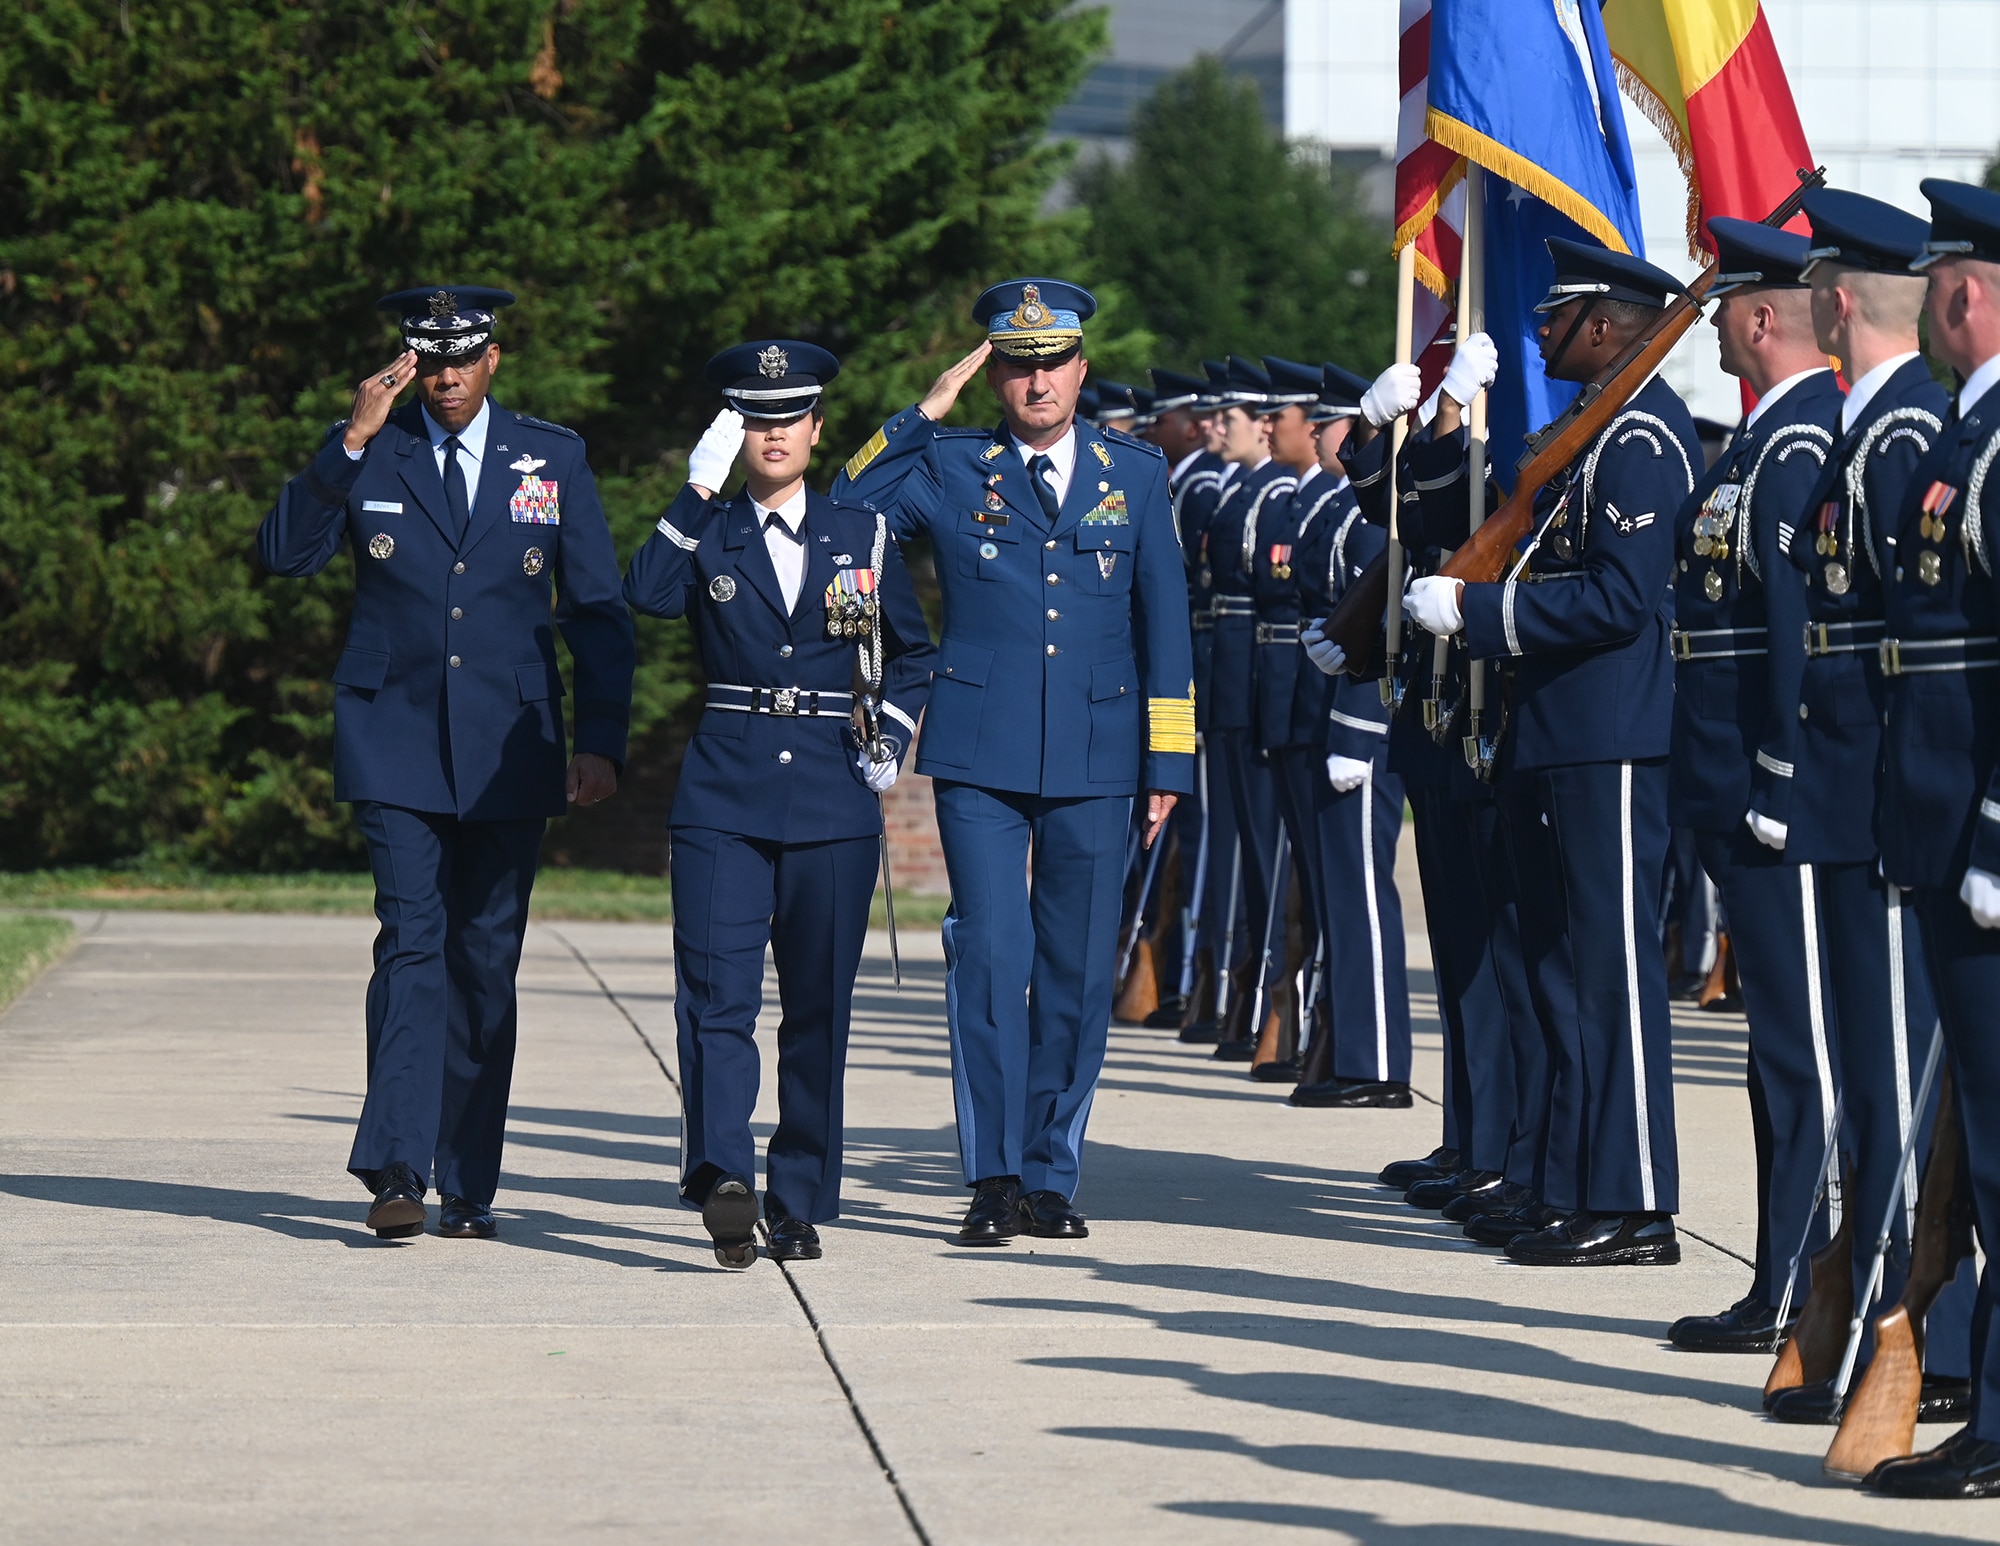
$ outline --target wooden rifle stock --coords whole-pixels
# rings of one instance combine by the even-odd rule
[[[1441,575],[1475,583],[1490,583],[1503,577],[1519,543],[1534,530],[1534,498],[1596,438],[1661,366],[1670,352],[1701,314],[1701,303],[1715,281],[1717,265],[1713,258],[1646,333],[1629,344],[1602,381],[1587,384],[1561,415],[1529,438],[1511,494],[1494,514],[1488,517],[1440,570]],[[1350,585],[1324,625],[1323,633],[1346,652],[1348,674],[1363,677],[1382,675],[1380,631],[1387,606],[1387,558],[1378,558]],[[1799,188],[1760,222],[1779,228],[1799,213],[1805,193],[1825,182],[1825,168],[1798,172]]]
[[[1826,1246],[1810,1258],[1809,1291],[1796,1323],[1782,1347],[1762,1390],[1766,1398],[1784,1389],[1833,1380],[1839,1368],[1853,1311],[1853,1208],[1843,1208],[1841,1224]],[[1842,1195],[1851,1198],[1854,1194],[1850,1177]]]
[[[1962,1131],[1949,1068],[1941,1077],[1939,1101],[1929,1157],[1919,1195],[1910,1273],[1898,1303],[1875,1321],[1876,1349],[1874,1358],[1843,1411],[1840,1426],[1822,1465],[1827,1474],[1847,1478],[1865,1477],[1882,1461],[1912,1453],[1921,1394],[1924,1317],[1955,1274],[1960,1260],[1972,1252],[1972,1230]]]

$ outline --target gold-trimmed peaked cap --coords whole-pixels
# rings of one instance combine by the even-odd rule
[[[1041,359],[1064,355],[1081,346],[1084,324],[1098,309],[1094,295],[1080,287],[1057,279],[1033,278],[1006,281],[988,288],[974,304],[972,318],[986,328],[988,340],[996,351],[1016,358]]]

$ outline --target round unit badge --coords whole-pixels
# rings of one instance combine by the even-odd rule
[[[385,560],[393,554],[395,545],[393,537],[385,533],[378,533],[368,542],[368,552],[376,559]]]
[[[997,558],[998,550],[997,544],[990,541],[981,542],[978,550],[982,559],[989,560]]]
[[[541,549],[537,547],[530,547],[524,551],[523,568],[525,575],[532,577],[539,575],[544,568],[545,558]]]
[[[1827,590],[1831,594],[1837,596],[1846,594],[1850,588],[1850,576],[1846,567],[1838,563],[1829,563],[1824,568],[1823,575]]]
[[[1711,569],[1704,577],[1704,595],[1712,602],[1721,600],[1724,589],[1724,583],[1720,574]]]
[[[735,596],[737,587],[733,577],[726,575],[718,575],[712,579],[708,589],[710,598],[719,603],[726,603]]]

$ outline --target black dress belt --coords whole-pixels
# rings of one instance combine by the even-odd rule
[[[1300,625],[1296,623],[1259,623],[1255,626],[1254,641],[1257,645],[1275,644],[1296,644],[1300,637]]]
[[[1221,595],[1216,595],[1211,602],[1211,612],[1214,617],[1229,616],[1255,616],[1255,602],[1251,598]]]
[[[844,719],[851,716],[854,704],[853,693],[844,691],[807,690],[796,687],[773,688],[711,683],[707,690],[706,708],[713,710],[762,713],[783,717],[818,717]]]
[[[1850,653],[1864,653],[1877,649],[1883,635],[1884,624],[1879,618],[1841,623],[1807,623],[1804,630],[1805,650],[1808,657]]]
[[[1881,639],[1877,645],[1877,658],[1884,676],[1972,671],[2000,667],[2000,639],[1954,637],[1928,640]]]
[[[1675,628],[1671,634],[1672,652],[1675,661],[1682,662],[1767,655],[1765,628],[1712,629],[1686,630]]]

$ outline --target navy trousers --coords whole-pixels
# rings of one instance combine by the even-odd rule
[[[762,1004],[765,949],[769,946],[779,981],[778,1122],[766,1149],[766,1205],[816,1224],[840,1213],[844,1073],[854,983],[865,939],[879,853],[877,837],[786,845],[705,828],[673,827],[670,836],[670,873],[673,893],[677,1039],[683,1098],[682,1196],[695,1207],[724,1172],[755,1178],[755,1145],[751,1127],[762,1067],[753,1035]]]
[[[1703,831],[1695,834],[1701,862],[1726,910],[1749,1026],[1748,1086],[1757,1169],[1757,1231],[1751,1294],[1773,1308],[1782,1298],[1796,1251],[1795,1304],[1809,1291],[1807,1260],[1839,1225],[1845,1200],[1836,1186],[1823,1213],[1812,1210],[1836,1105],[1838,1043],[1815,870],[1811,865],[1790,864],[1740,826],[1729,833]]]
[[[1203,897],[1199,899],[1201,940],[1209,948],[1217,977],[1215,1006],[1218,1018],[1227,1010],[1229,990],[1225,984],[1228,972],[1247,947],[1250,936],[1247,921],[1244,862],[1237,820],[1236,771],[1216,732],[1204,732],[1201,754],[1205,777],[1204,814],[1209,847]]]
[[[1668,839],[1666,759],[1573,765],[1541,770],[1535,775],[1554,839],[1575,990],[1576,1062],[1581,1100],[1573,1105],[1552,1098],[1552,1121],[1576,1121],[1570,1140],[1582,1158],[1580,1187],[1566,1195],[1552,1180],[1544,1199],[1553,1207],[1607,1214],[1678,1211],[1678,1164],[1673,1095],[1668,989],[1656,913]]]
[[[952,896],[943,928],[954,1096],[965,1183],[1018,1175],[1025,1190],[1077,1195],[1083,1137],[1105,1053],[1113,995],[1125,839],[1132,805],[1131,796],[1058,799],[937,780],[934,785],[937,820]]]
[[[1939,889],[1916,894],[1927,958],[1932,969],[1955,1082],[1979,1240],[1986,1262],[1970,1312],[1964,1356],[1972,1378],[1972,1414],[1968,1430],[1981,1440],[2000,1441],[2000,1282],[1996,1282],[1995,1254],[2000,1248],[2000,1022],[2000,931],[1979,928],[1953,890]],[[1926,1321],[1926,1367],[1934,1373],[1952,1373],[1941,1359],[1932,1359],[1941,1335],[1953,1335],[1940,1321],[1943,1295]],[[1971,1262],[1961,1263],[1959,1297]]]
[[[1546,1138],[1547,1056],[1520,953],[1517,915],[1497,805],[1455,799],[1443,790],[1418,790],[1412,802],[1417,858],[1447,1057],[1444,1141],[1470,1170],[1507,1171],[1518,1148],[1524,1185],[1536,1181]]]
[[[1314,748],[1293,746],[1274,749],[1267,753],[1280,817],[1289,841],[1289,868],[1296,879],[1303,912],[1304,933],[1303,948],[1309,976],[1313,963],[1326,961],[1327,942],[1329,878],[1316,847],[1313,812],[1317,785],[1325,783],[1324,758]],[[1287,937],[1282,918],[1273,949],[1284,950]],[[1309,985],[1311,992],[1323,998],[1329,985],[1317,979]],[[1310,1006],[1302,1002],[1301,1011]]]
[[[1583,1188],[1585,1099],[1581,1028],[1578,1022],[1577,987],[1560,858],[1541,780],[1533,774],[1504,777],[1496,791],[1517,913],[1522,964],[1541,1041],[1540,1099],[1532,1109],[1524,1102],[1517,1115],[1507,1168],[1508,1180],[1527,1186],[1551,1206],[1573,1207]],[[1532,1064],[1532,1054],[1516,1037],[1517,1076]]]
[[[1826,932],[1844,1108],[1842,1146],[1855,1180],[1845,1205],[1857,1209],[1853,1273],[1857,1306],[1867,1286],[1877,1240],[1912,1122],[1917,1123],[1917,1141],[1904,1175],[1904,1193],[1894,1217],[1875,1314],[1901,1297],[1910,1265],[1910,1229],[1939,1092],[1934,1087],[1923,1110],[1913,1109],[1915,1091],[1939,1019],[1913,894],[1885,883],[1874,862],[1814,865]],[[1934,1304],[1926,1322],[1925,1367],[1936,1374],[1963,1374],[1969,1352],[1970,1291],[1947,1289]],[[1872,1314],[1860,1350],[1863,1364],[1873,1356]]]
[[[1325,776],[1324,760],[1310,752],[1316,777],[1309,781],[1313,865],[1323,875],[1327,901],[1326,961],[1333,1039],[1333,1075],[1338,1081],[1409,1081],[1411,1064],[1411,1033],[1402,910],[1394,876],[1396,846],[1402,825],[1403,782],[1376,760],[1370,777],[1353,790],[1335,791]]]
[[[1227,920],[1230,894],[1234,892],[1240,911],[1229,964],[1231,969],[1261,957],[1265,962],[1264,982],[1269,990],[1283,971],[1284,908],[1270,906],[1274,890],[1282,898],[1289,876],[1289,863],[1274,866],[1281,824],[1273,776],[1269,765],[1254,754],[1247,729],[1209,730],[1208,735],[1211,806],[1223,800],[1218,781],[1225,785],[1232,810],[1232,841],[1237,859],[1218,867],[1212,830],[1210,896],[1218,904],[1214,916]]]
[[[544,820],[477,822],[371,802],[355,802],[354,819],[369,851],[379,929],[366,999],[368,1089],[347,1168],[372,1191],[381,1170],[400,1160],[439,1190],[486,1206],[497,1192],[517,1029],[516,979]]]

